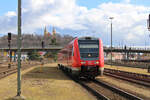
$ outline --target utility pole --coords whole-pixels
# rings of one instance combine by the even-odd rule
[[[108,18],[111,20],[111,67],[112,65],[112,20],[115,18],[113,17]]]
[[[21,0],[18,0],[18,34],[17,41],[18,51],[17,49],[18,53],[18,68],[17,81],[18,86],[17,84],[18,87],[17,88],[17,96],[21,96],[21,70],[20,72],[21,68],[21,39],[22,41],[21,36]]]
[[[22,40],[21,33],[21,0],[18,0],[18,30],[17,45],[17,51],[18,57],[17,62],[18,62],[17,77],[17,95],[12,99],[15,100],[24,100],[26,99],[22,96],[21,95],[21,70],[20,72],[21,68],[21,44]]]

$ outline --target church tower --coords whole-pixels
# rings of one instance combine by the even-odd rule
[[[46,37],[48,33],[46,28],[45,26],[44,33],[44,37]]]
[[[55,36],[56,35],[56,31],[54,27],[53,28],[52,35]]]

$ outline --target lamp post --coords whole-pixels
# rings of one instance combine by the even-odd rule
[[[150,30],[150,14],[149,14],[147,22],[147,26],[149,32]],[[150,73],[150,66],[148,66],[148,73]]]
[[[150,14],[149,14],[147,22],[147,26],[149,32],[150,30]]]
[[[109,17],[109,18],[111,21],[111,67],[112,65],[112,19],[113,21],[114,17]]]

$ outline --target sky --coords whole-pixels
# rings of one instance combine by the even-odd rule
[[[43,34],[44,27],[47,27],[47,30],[51,32],[53,27],[55,27],[57,32],[61,35],[68,34],[76,37],[87,36],[92,36],[102,38],[104,45],[110,45],[110,25],[111,21],[110,21],[109,17],[115,17],[112,21],[113,29],[113,45],[118,46],[126,45],[131,46],[139,46],[150,45],[150,39],[149,35],[150,33],[147,29],[147,22],[148,16],[150,12],[150,0],[22,0],[22,33],[25,34],[29,33],[32,34]],[[11,32],[17,34],[17,0],[0,0],[0,36],[7,35],[8,32]]]

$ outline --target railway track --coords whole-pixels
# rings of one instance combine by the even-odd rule
[[[143,100],[143,99],[134,95],[124,91],[118,88],[112,86],[106,83],[99,80],[93,80],[80,78],[80,79],[74,77],[70,75],[64,71],[67,76],[68,76],[77,83],[79,84],[86,89],[93,95],[98,99],[96,100]]]
[[[124,91],[118,88],[112,86],[106,83],[99,80],[89,80],[87,81],[80,79],[81,80],[73,79],[75,81],[85,88],[95,96],[96,96],[97,100],[143,100],[143,99],[134,95]]]
[[[10,69],[0,72],[0,79],[12,74],[17,72],[17,68],[12,68],[14,69]]]
[[[94,85],[91,83],[81,81],[73,79],[73,80],[79,84],[86,89],[98,99],[96,100],[112,100],[110,99],[101,93],[99,88],[98,88]]]
[[[134,73],[121,71],[112,69],[106,69],[105,67],[104,71],[104,75],[105,75],[117,78],[118,79],[124,80],[130,82],[145,86],[146,87],[150,87],[150,76],[148,75],[146,75]]]
[[[110,100],[143,100],[143,99],[134,95],[123,90],[116,87],[110,85],[106,83],[99,80],[93,80],[93,82],[99,86],[103,87],[105,89],[106,93],[106,94],[103,94],[108,96]],[[107,94],[109,92],[108,91],[111,93]]]
[[[0,79],[1,79],[10,75],[17,72],[17,67],[16,67],[14,68],[13,68],[1,71],[0,74]],[[29,64],[25,64],[21,66],[23,67],[21,69],[23,70],[29,68],[31,66],[37,65],[35,64],[31,64],[27,65]]]

